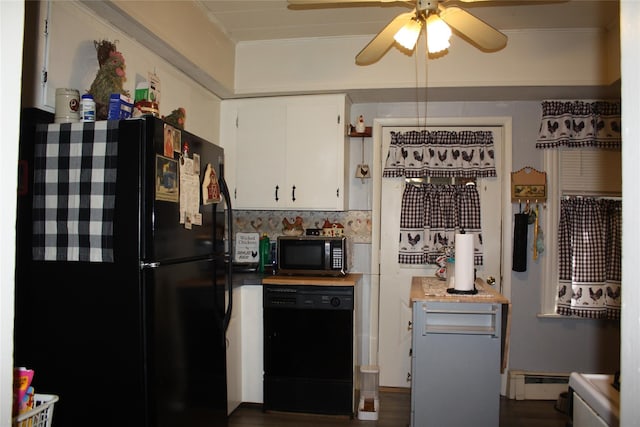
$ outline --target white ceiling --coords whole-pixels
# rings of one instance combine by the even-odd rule
[[[313,8],[309,6],[294,9],[288,7],[286,0],[194,0],[202,6],[209,17],[216,24],[235,42],[278,39],[325,37],[348,35],[374,35],[398,14],[410,10],[399,3],[382,3],[370,2],[347,6],[340,4]],[[530,0],[512,0],[465,2],[456,2],[449,0],[446,5],[459,5],[499,30],[512,30],[528,28],[589,28],[608,27],[619,19],[619,0],[570,0],[566,1]]]

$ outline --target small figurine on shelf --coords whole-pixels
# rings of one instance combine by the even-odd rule
[[[364,133],[366,130],[366,128],[363,115],[360,115],[356,124],[355,129],[357,133]]]
[[[162,116],[162,119],[167,123],[173,126],[178,129],[184,130],[185,128],[186,115],[186,111],[184,107],[179,107],[171,112],[168,116]]]
[[[332,224],[327,218],[324,222],[322,229],[322,235],[328,237],[340,237],[344,236],[344,226],[337,222]]]
[[[282,233],[287,236],[301,236],[304,232],[303,219],[297,215],[293,223],[289,222],[287,218],[285,217],[282,222],[283,226]]]

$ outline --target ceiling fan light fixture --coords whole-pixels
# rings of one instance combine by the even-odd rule
[[[429,53],[437,53],[449,48],[450,44],[450,39],[452,32],[449,26],[436,14],[432,14],[427,19],[426,25],[427,31],[427,49]]]
[[[421,32],[422,26],[422,22],[416,19],[412,19],[402,27],[398,31],[394,36],[394,40],[405,48],[412,51],[416,44]]]

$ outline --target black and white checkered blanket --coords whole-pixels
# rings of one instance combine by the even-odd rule
[[[68,261],[113,262],[113,222],[115,199],[118,127],[119,121],[100,121],[91,123],[74,123],[39,125],[37,129],[34,151],[33,230],[33,260]]]

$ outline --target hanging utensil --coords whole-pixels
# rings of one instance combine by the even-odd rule
[[[534,211],[535,215],[534,223],[533,250],[533,260],[537,260],[538,258],[538,249],[537,245],[538,239],[538,235],[539,227],[538,223],[539,207],[537,203]]]
[[[361,163],[357,165],[356,170],[356,175],[355,173],[356,178],[360,178],[364,184],[364,179],[370,178],[370,170],[369,166],[365,163],[364,156],[364,137],[362,137],[362,142],[361,153],[362,159]]]

